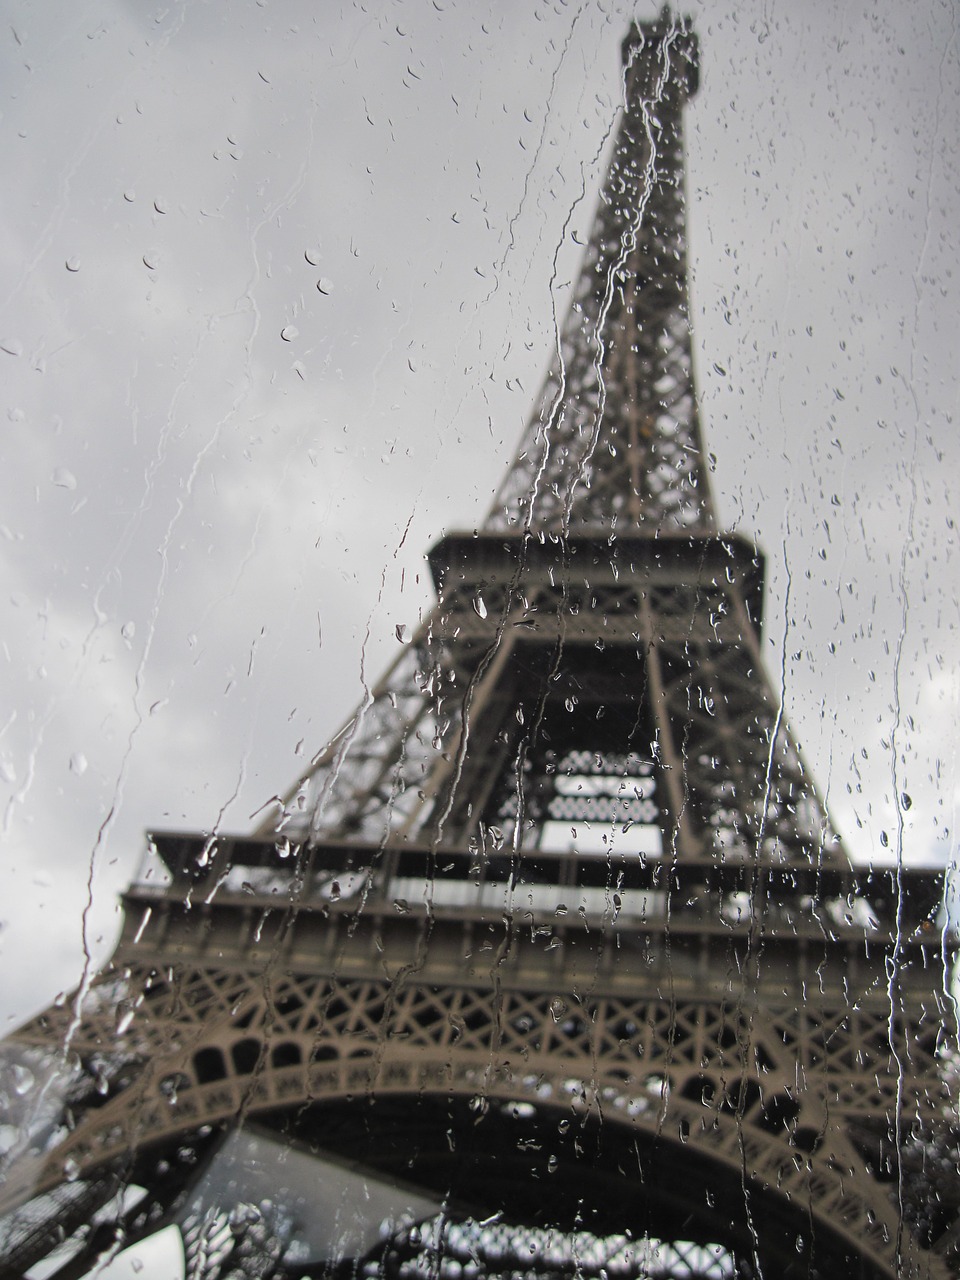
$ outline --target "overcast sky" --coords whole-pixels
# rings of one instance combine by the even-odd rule
[[[138,869],[145,828],[249,830],[251,813],[293,779],[395,653],[397,624],[414,625],[431,600],[422,555],[443,530],[479,525],[536,396],[579,249],[570,235],[552,266],[565,217],[585,240],[620,94],[619,45],[633,12],[628,4],[459,3],[448,0],[333,5],[294,0],[168,3],[7,0],[0,37],[4,195],[0,210],[0,512],[2,865],[0,869],[0,1025],[10,1027],[78,979],[85,941],[103,959],[118,929],[117,894]],[[701,91],[686,114],[695,344],[704,426],[722,521],[758,540],[768,556],[766,655],[800,742],[854,857],[903,856],[938,861],[952,856],[958,792],[957,396],[960,85],[955,7],[950,3],[691,3],[702,47]]]

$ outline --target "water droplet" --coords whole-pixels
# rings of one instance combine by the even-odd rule
[[[478,594],[473,599],[473,607],[478,616],[484,620],[487,616],[487,608],[482,597]]]
[[[326,277],[321,277],[317,282],[317,290],[326,297],[333,292],[334,286],[332,281]]]
[[[65,266],[68,272],[75,273],[79,271],[80,267],[80,259],[75,256],[66,259]]]
[[[398,913],[403,914],[409,910],[409,904],[405,899],[399,898],[394,901],[394,906]]]
[[[154,208],[158,214],[165,215],[168,210],[168,204],[162,199],[158,199],[154,201]]]
[[[909,810],[912,806],[912,798],[908,793],[904,792],[901,795],[901,805],[904,810]]]
[[[4,338],[0,340],[0,349],[9,355],[17,357],[21,355],[23,350],[22,344],[18,339],[12,338]]]
[[[136,192],[132,189],[124,190],[123,199],[129,203],[133,203],[136,198]]]
[[[312,248],[304,251],[304,257],[307,263],[312,266],[318,266],[321,259],[321,256],[319,248]]]
[[[157,250],[151,249],[144,254],[142,260],[145,266],[150,270],[156,270],[160,261],[160,255]]]
[[[72,755],[69,762],[69,767],[71,772],[78,776],[82,776],[86,771],[88,767],[88,763],[86,758],[82,753],[78,752]]]
[[[73,1157],[69,1157],[64,1161],[63,1168],[64,1179],[68,1182],[75,1182],[79,1178],[80,1172],[80,1165]]]
[[[341,887],[339,881],[335,880],[329,885],[328,896],[330,901],[333,902],[339,901],[341,897]]]
[[[128,643],[132,640],[135,634],[135,623],[131,620],[129,620],[121,626],[121,635],[124,641]]]
[[[552,1000],[550,1004],[550,1012],[555,1022],[559,1023],[567,1011],[567,1005],[563,1000],[557,997]]]
[[[32,1088],[35,1082],[35,1078],[33,1072],[24,1065],[19,1063],[13,1065],[13,1076],[14,1090],[17,1095],[21,1097],[25,1096]]]
[[[71,491],[77,490],[77,480],[73,473],[65,467],[58,467],[53,472],[51,476],[52,483],[56,486]]]
[[[401,643],[405,642],[407,635],[407,628],[405,624],[396,624],[395,631],[397,640]]]
[[[289,325],[282,328],[280,335],[282,339],[287,342],[290,342],[297,338],[299,333],[298,329],[294,325]]]

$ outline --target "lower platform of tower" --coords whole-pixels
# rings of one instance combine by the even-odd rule
[[[950,1094],[940,1048],[946,1015],[939,893],[927,875],[741,866],[648,859],[624,877],[607,865],[596,901],[585,870],[555,888],[549,918],[530,889],[547,882],[543,857],[488,862],[480,891],[462,854],[424,849],[389,855],[342,845],[313,848],[311,867],[337,868],[338,894],[293,892],[283,904],[265,886],[208,894],[201,874],[186,893],[178,878],[188,867],[219,875],[199,835],[159,840],[174,882],[161,889],[142,883],[126,895],[126,932],[111,967],[88,993],[83,1020],[70,1031],[72,1008],[53,1009],[17,1036],[20,1067],[41,1078],[49,1045],[68,1039],[75,1066],[48,1075],[46,1124],[6,1178],[0,1277],[77,1277],[165,1232],[178,1238],[185,1276],[365,1276],[595,1275],[599,1277],[948,1277],[956,1225],[949,1186],[938,1182],[933,1140],[943,1127]],[[263,842],[235,841],[220,854],[253,873],[269,855]],[[451,888],[435,902],[402,896],[397,887],[431,883],[430,868]]]

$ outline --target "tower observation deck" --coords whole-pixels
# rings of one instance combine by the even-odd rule
[[[947,1137],[948,946],[941,874],[921,869],[866,870],[850,864],[761,663],[764,558],[743,536],[721,531],[705,466],[691,351],[684,214],[683,106],[698,88],[698,44],[689,22],[665,11],[623,41],[623,114],[578,283],[540,396],[483,528],[444,536],[429,554],[438,603],[364,704],[250,835],[156,832],[150,839],[165,875],[129,887],[119,948],[82,998],[45,1011],[6,1042],[7,1058],[45,1083],[0,1191],[0,1277],[92,1275],[112,1253],[165,1230],[179,1231],[188,1278],[572,1276],[685,1278],[948,1277],[957,1263],[960,1228],[931,1173]]]

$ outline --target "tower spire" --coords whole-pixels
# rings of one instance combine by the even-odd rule
[[[664,9],[655,21],[633,26],[622,47],[624,104],[611,162],[570,310],[562,327],[543,391],[487,520],[486,528],[576,532],[596,528],[708,534],[716,525],[702,447],[692,361],[687,278],[682,126],[684,105],[698,89],[698,42],[689,22]]]

